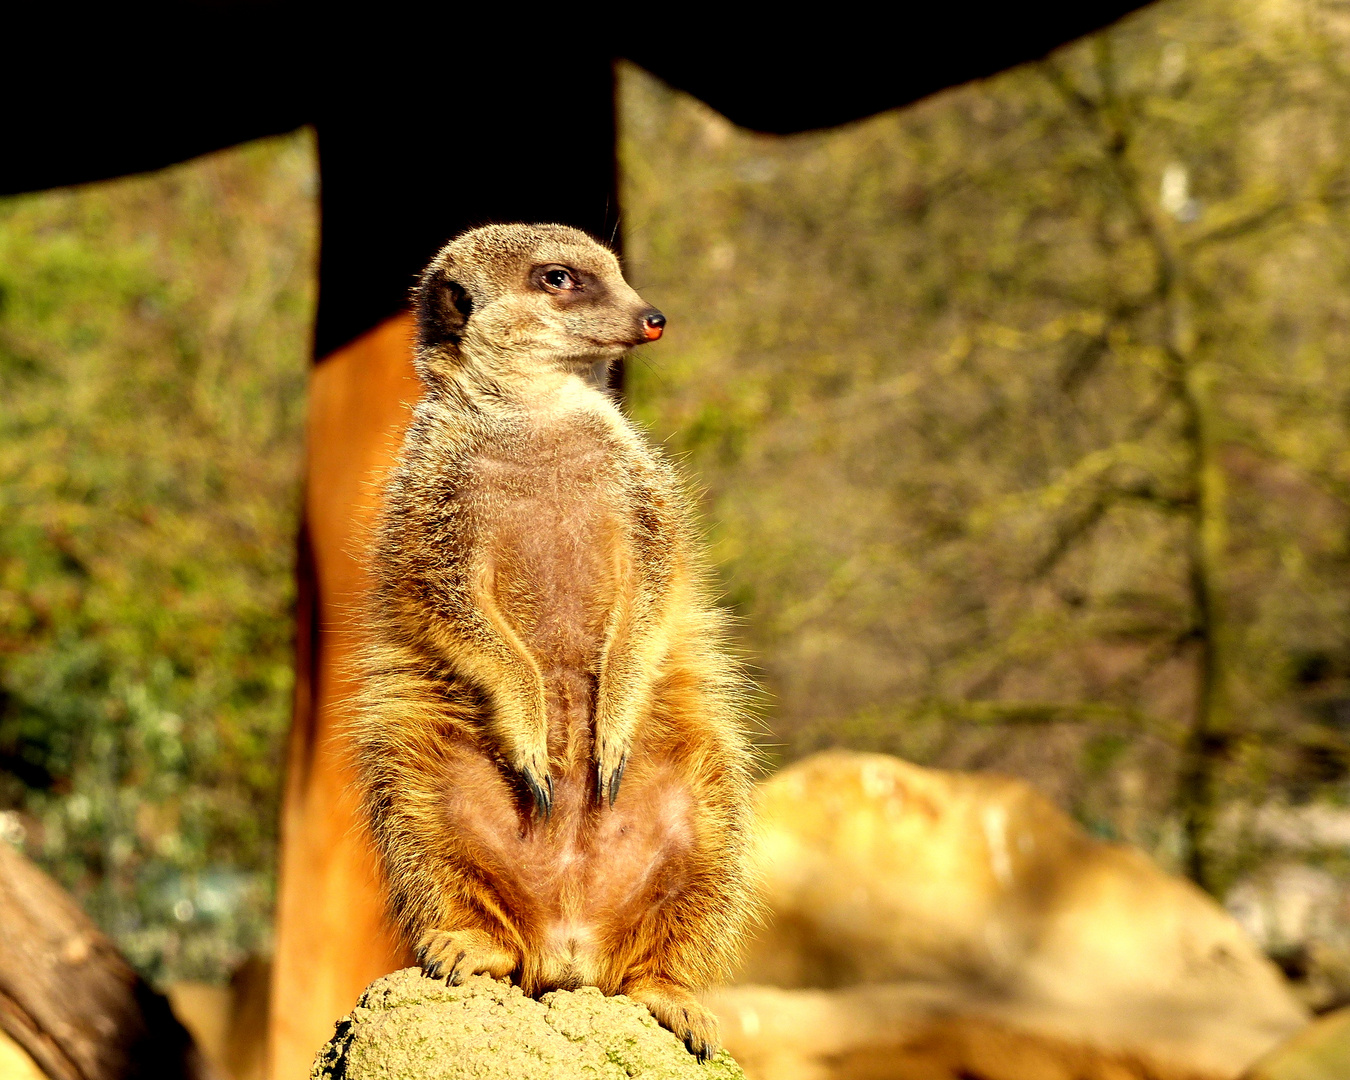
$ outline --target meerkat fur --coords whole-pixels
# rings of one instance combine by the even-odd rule
[[[527,993],[586,985],[635,998],[704,1059],[717,1048],[716,1020],[693,994],[731,974],[754,905],[747,861],[751,827],[751,758],[743,712],[745,675],[727,647],[725,618],[713,601],[689,493],[677,473],[585,375],[661,332],[665,319],[625,282],[615,255],[580,231],[557,225],[497,225],[472,230],[445,246],[425,271],[414,294],[418,336],[415,363],[424,388],[386,492],[372,548],[362,695],[352,737],[366,820],[382,860],[393,916],[428,973],[455,982],[474,972],[513,977]]]

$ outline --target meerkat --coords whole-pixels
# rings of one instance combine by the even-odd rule
[[[493,225],[466,232],[440,250],[415,287],[416,367],[422,386],[373,538],[362,699],[352,734],[366,820],[383,864],[394,918],[428,974],[456,983],[471,973],[513,977],[528,994],[587,985],[635,998],[703,1060],[717,1049],[717,1021],[693,993],[729,976],[754,905],[747,855],[751,828],[751,755],[743,715],[745,675],[728,648],[725,617],[713,601],[690,496],[678,475],[586,374],[661,334],[666,319],[627,284],[614,254],[580,231],[557,225]]]

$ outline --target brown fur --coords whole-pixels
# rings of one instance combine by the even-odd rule
[[[425,386],[388,488],[374,546],[363,697],[353,736],[366,816],[386,871],[394,916],[428,972],[455,980],[474,972],[513,976],[528,993],[586,984],[635,997],[703,1057],[716,1047],[716,1021],[691,995],[729,975],[753,904],[746,858],[751,816],[750,758],[739,705],[744,676],[725,648],[723,616],[710,600],[689,498],[674,471],[584,376],[654,334],[664,320],[627,285],[613,255],[580,232],[563,227],[511,225],[475,229],[447,245],[427,269],[416,293],[419,339],[417,370]],[[542,275],[566,267],[579,288],[552,289]]]

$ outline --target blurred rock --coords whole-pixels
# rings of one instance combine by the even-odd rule
[[[755,1077],[856,1075],[829,1064],[891,1045],[965,1037],[969,1054],[1001,1032],[1007,1045],[1060,1047],[1060,1070],[1047,1072],[1029,1059],[1023,1072],[1002,1052],[1000,1077],[1078,1076],[1072,1055],[1118,1065],[1117,1071],[1082,1075],[1234,1077],[1308,1021],[1308,1012],[1236,921],[1198,888],[1166,874],[1136,849],[1095,840],[1025,783],[995,776],[928,770],[885,755],[828,752],[803,760],[762,784],[763,871],[770,921],[749,952],[740,982],[818,991],[869,984],[891,985],[836,999],[768,992],[755,1008],[758,1032],[737,1011],[752,992],[743,986],[720,1000],[729,1045]],[[797,1074],[773,1047],[774,1009],[783,1009],[802,1049]],[[870,1077],[990,1075],[969,1059],[942,1071],[906,1071],[892,1052],[893,1067],[867,1070]],[[851,1027],[851,1037],[826,1031],[832,1023]],[[779,1060],[769,1072],[759,1066],[777,1052]],[[824,1049],[841,1038],[853,1049]],[[859,1019],[864,1000],[873,1020]]]
[[[836,991],[790,990],[768,987],[730,987],[708,996],[722,1020],[724,1044],[751,1077],[778,1080],[819,1080],[892,1077],[927,1080],[1195,1080],[1191,1070],[1174,1071],[1040,1035],[973,1014],[968,994],[956,988],[911,983],[853,987]],[[222,1013],[240,998],[228,988],[176,983],[169,991],[175,1009],[216,1063],[223,1061],[216,1036],[235,1029],[248,1044],[250,1029]],[[15,1080],[42,1080],[41,1073],[15,1073]],[[252,1044],[260,1051],[262,1029],[251,1029]],[[0,1046],[0,1077],[10,1080],[2,1050]]]
[[[545,994],[538,1001],[525,996],[517,986],[476,975],[457,988],[427,977],[410,967],[375,981],[365,990],[355,1010],[338,1024],[333,1039],[321,1050],[312,1070],[311,1080],[570,1080],[623,1080],[640,1074],[645,1080],[743,1080],[744,1074],[725,1050],[707,1064],[700,1064],[669,1031],[659,1026],[646,1008],[624,997],[607,997],[593,987]]]
[[[1217,1074],[1103,1049],[1085,1041],[1061,1039],[1037,1031],[1034,1024],[996,1019],[997,1002],[989,1001],[987,1016],[962,988],[915,982],[900,984],[863,985],[834,990],[790,990],[760,986],[731,987],[711,996],[710,1002],[720,1015],[725,1044],[754,1080],[1087,1080],[1209,1080]]]
[[[1299,1032],[1264,1058],[1246,1075],[1245,1080],[1346,1080],[1350,1075],[1350,1007],[1323,1016]]]

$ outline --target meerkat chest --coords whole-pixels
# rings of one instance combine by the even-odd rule
[[[500,607],[543,661],[551,657],[565,664],[588,664],[598,646],[615,593],[617,568],[623,564],[632,516],[619,468],[609,447],[598,439],[555,432],[548,438],[525,439],[506,454],[482,459],[477,470],[480,547],[491,588]]]

